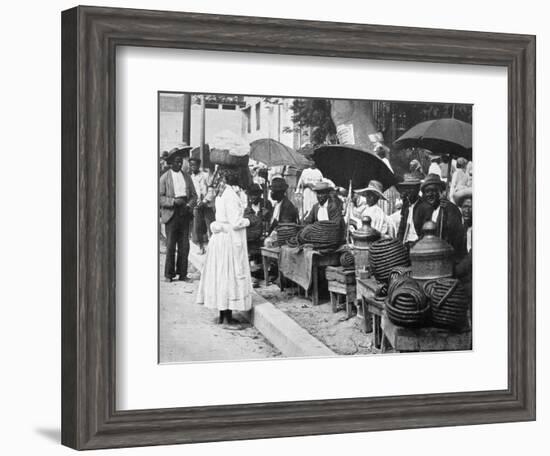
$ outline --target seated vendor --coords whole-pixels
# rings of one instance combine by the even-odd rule
[[[352,230],[356,229],[362,225],[361,219],[362,213],[366,206],[366,199],[355,191],[353,191],[351,198],[350,205],[346,207],[346,211],[345,216],[349,221]]]
[[[394,237],[395,233],[393,228],[393,224],[380,206],[376,205],[380,199],[387,200],[383,194],[383,186],[379,181],[371,180],[366,188],[356,190],[356,193],[365,197],[366,201],[366,205],[361,214],[361,220],[367,215],[371,220],[371,226],[378,231],[384,236]]]
[[[306,216],[304,220],[304,224],[311,224],[318,221],[340,221],[342,218],[342,211],[341,204],[338,204],[333,197],[331,199],[331,193],[334,189],[326,182],[321,182],[312,187],[316,194],[317,201]]]
[[[288,185],[284,179],[279,177],[272,178],[270,189],[270,197],[275,202],[272,213],[268,230],[268,234],[271,234],[279,223],[298,223],[298,211],[294,205],[286,195]]]
[[[255,260],[259,259],[260,251],[264,233],[271,216],[272,208],[270,201],[263,201],[262,195],[263,191],[260,185],[254,184],[248,189],[248,204],[244,211],[244,217],[250,221],[250,224],[247,228],[247,242],[249,258]]]

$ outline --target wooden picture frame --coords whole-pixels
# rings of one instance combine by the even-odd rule
[[[93,7],[79,7],[62,12],[62,429],[62,443],[76,449],[90,449],[245,439],[533,420],[535,416],[535,42],[535,36],[245,17]],[[508,69],[508,184],[508,317],[508,388],[504,390],[380,397],[144,410],[116,411],[115,402],[115,109],[115,49],[121,45],[206,50],[273,53],[280,54],[500,66]]]

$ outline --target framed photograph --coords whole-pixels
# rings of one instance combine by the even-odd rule
[[[77,6],[62,13],[62,443],[78,450],[535,420],[535,36]]]

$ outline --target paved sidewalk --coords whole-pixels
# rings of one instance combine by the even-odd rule
[[[236,325],[216,324],[218,312],[195,303],[195,294],[199,281],[199,272],[190,264],[190,276],[196,279],[192,283],[180,282],[160,282],[160,309],[159,313],[160,327],[159,339],[161,363],[173,363],[184,362],[263,359],[267,358],[280,357],[281,353],[267,341],[263,335],[240,316],[238,312],[234,312],[234,317],[243,323]],[[161,255],[161,271],[164,265],[165,255]]]

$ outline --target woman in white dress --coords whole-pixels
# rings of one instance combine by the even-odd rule
[[[219,310],[219,324],[223,323],[224,319],[230,324],[235,322],[232,317],[232,311],[247,311],[251,309],[252,303],[252,284],[247,247],[246,228],[250,221],[242,216],[247,205],[247,198],[245,192],[239,185],[239,172],[228,168],[225,172],[225,187],[215,201],[216,213],[216,219],[211,225],[212,236],[209,243],[197,293],[197,303],[203,304],[207,307]]]

